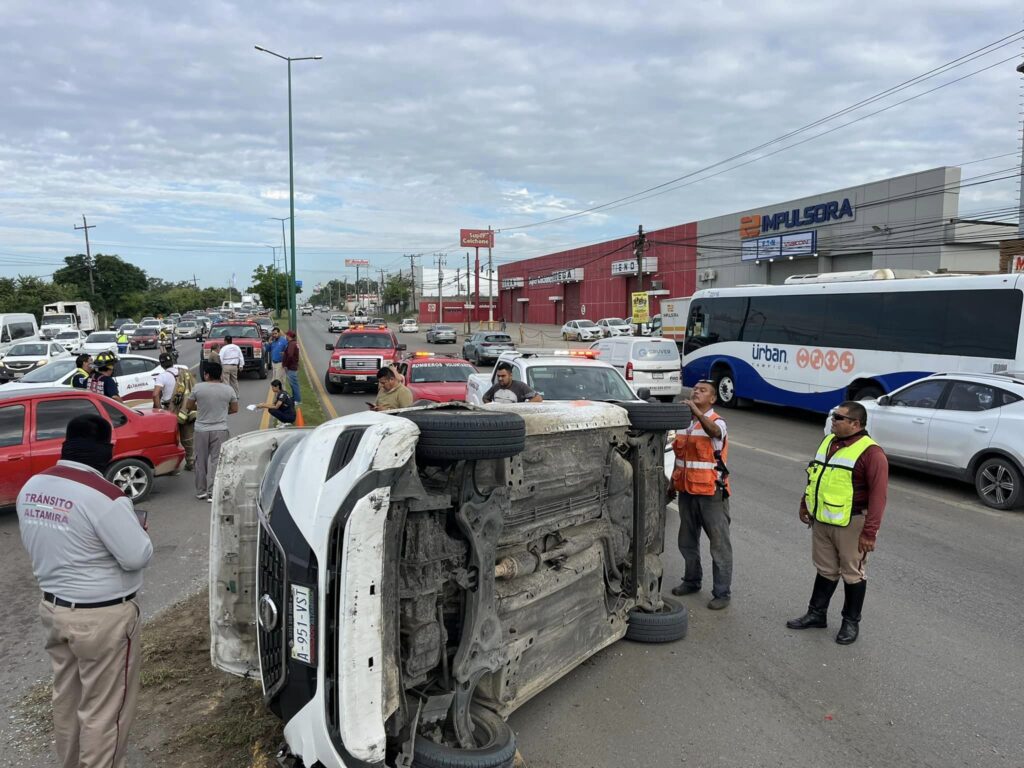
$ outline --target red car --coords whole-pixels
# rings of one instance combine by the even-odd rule
[[[106,397],[84,390],[53,388],[0,393],[0,507],[13,506],[24,483],[33,475],[51,467],[59,460],[68,422],[74,417],[85,414],[99,415],[112,424],[114,445],[113,458],[104,475],[136,502],[144,500],[151,493],[155,476],[178,473],[186,454],[178,441],[177,416],[163,411],[136,411]]]
[[[376,374],[381,367],[399,360],[399,353],[406,349],[406,345],[399,343],[394,333],[387,329],[357,326],[342,333],[335,344],[324,345],[332,353],[327,372],[324,376],[324,384],[327,391],[333,394],[342,393],[348,387],[376,390],[377,386]]]
[[[452,355],[444,355],[428,352],[419,352],[398,364],[397,368],[405,377],[406,386],[412,391],[415,400],[425,400],[435,402],[465,401],[467,394],[467,384],[470,375],[476,373],[476,369],[467,361]]]
[[[260,379],[267,379],[269,366],[269,346],[265,345],[261,327],[254,322],[232,321],[213,324],[207,339],[203,344],[200,372],[202,372],[202,364],[209,359],[211,350],[214,345],[223,346],[225,337],[231,336],[233,341],[242,351],[244,362],[243,368],[239,372],[255,372]]]

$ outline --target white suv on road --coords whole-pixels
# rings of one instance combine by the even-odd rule
[[[884,449],[891,463],[936,474],[954,477],[973,483],[981,502],[996,509],[1010,509],[1024,504],[1024,376],[989,374],[941,373],[918,380],[877,399],[862,402],[868,413],[867,431]],[[826,421],[826,432],[831,432],[830,417]]]
[[[631,402],[514,404],[479,408],[449,405],[343,416],[313,430],[255,431],[224,444],[215,479],[209,561],[211,653],[214,664],[226,672],[261,679],[266,704],[284,721],[283,766],[512,766],[517,745],[505,717],[603,648],[622,638],[657,644],[686,635],[687,609],[661,596],[666,487],[660,459],[666,431],[675,425],[670,405]]]
[[[350,326],[350,322],[348,316],[344,314],[334,314],[329,318],[328,325],[328,332],[341,332],[348,329]]]

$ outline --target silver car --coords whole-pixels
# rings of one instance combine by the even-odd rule
[[[426,339],[427,343],[456,343],[457,335],[455,329],[451,326],[447,325],[435,324],[426,332]]]

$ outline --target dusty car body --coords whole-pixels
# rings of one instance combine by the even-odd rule
[[[516,744],[503,718],[597,652],[623,637],[661,643],[686,635],[686,610],[660,596],[666,491],[663,458],[666,430],[689,416],[684,407],[653,404],[557,403],[470,407],[441,406],[345,416],[311,430],[248,433],[224,444],[215,486],[210,551],[211,656],[215,667],[262,680],[267,705],[283,720],[288,764],[309,766],[462,765],[474,755],[490,755],[489,765],[511,765]]]

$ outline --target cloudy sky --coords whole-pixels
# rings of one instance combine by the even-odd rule
[[[1021,76],[1013,71],[1023,52],[1021,0],[877,0],[646,2],[386,2],[102,2],[5,0],[0,73],[0,275],[50,274],[65,256],[84,250],[82,234],[72,228],[88,215],[93,252],[116,253],[162,278],[223,286],[237,272],[239,284],[282,243],[279,218],[288,216],[286,63],[253,49],[256,44],[293,56],[320,54],[324,59],[293,64],[298,277],[312,283],[345,273],[344,258],[368,258],[376,269],[409,268],[402,254],[444,251],[459,259],[459,227],[501,228],[494,257],[502,262],[623,235],[642,224],[648,230],[940,165],[964,163],[964,179],[1019,166]],[[986,71],[782,152],[648,199],[556,223],[523,227],[617,199],[702,169],[888,89],[1009,35],[1009,45],[990,49],[974,61],[767,149],[776,150],[988,66]],[[961,215],[1015,205],[1018,184],[1009,180],[973,188],[961,198]],[[719,172],[764,152],[714,168]]]

